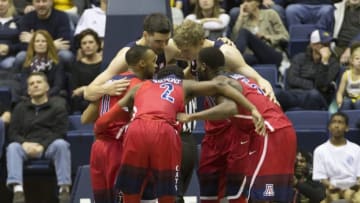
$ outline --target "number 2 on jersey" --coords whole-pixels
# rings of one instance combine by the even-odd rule
[[[174,87],[172,83],[162,83],[160,86],[160,88],[164,88],[165,89],[163,93],[161,95],[161,99],[167,100],[168,101],[172,103],[174,103],[175,99],[170,95],[173,91],[174,89]]]

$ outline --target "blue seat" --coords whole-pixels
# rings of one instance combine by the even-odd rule
[[[286,112],[287,117],[291,120],[296,131],[297,130],[326,130],[329,117],[329,115],[328,111],[315,111],[317,110],[311,111],[307,111],[303,110],[305,111],[290,111]]]
[[[71,203],[78,203],[83,201],[81,200],[88,202],[94,202],[93,192],[92,189],[90,175],[90,169],[89,165],[83,165],[85,166],[80,166],[77,171],[75,180],[73,185],[71,197]]]
[[[360,145],[360,130],[357,126],[357,122],[359,122],[360,120],[360,110],[343,110],[342,112],[346,114],[348,116],[349,120],[349,130],[346,134],[346,138],[351,141],[356,143]]]
[[[67,139],[70,144],[70,147],[72,159],[72,170],[73,172],[77,170],[79,166],[89,164],[91,148],[93,141],[94,141],[93,124],[89,124],[85,125],[81,124],[81,115],[71,115],[67,118],[69,118],[69,130],[67,133]]]
[[[316,29],[316,26],[313,24],[299,24],[295,25],[291,25],[289,29],[289,33],[290,37],[288,45],[288,52],[289,58],[291,58],[298,53],[304,52],[309,44],[310,34],[311,36],[312,31]]]
[[[253,67],[260,75],[269,81],[273,88],[281,88],[281,87],[278,82],[278,73],[277,66],[274,64],[257,64],[253,66]]]
[[[328,140],[327,125],[329,117],[328,111],[287,111],[286,114],[290,120],[291,120],[296,131],[297,139],[297,145],[299,149],[304,150],[309,152],[313,152],[316,147],[321,144]]]
[[[1,102],[5,107],[10,108],[12,103],[12,99],[11,88],[9,87],[2,86],[4,87],[0,87],[0,98]]]

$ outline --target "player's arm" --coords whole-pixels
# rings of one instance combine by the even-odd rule
[[[228,84],[224,82],[217,80],[201,82],[192,81],[188,80],[184,80],[183,84],[186,95],[195,96],[214,96],[220,94],[235,101],[238,104],[242,106],[250,112],[251,112],[256,130],[259,134],[264,135],[266,130],[265,127],[264,120],[261,115],[258,111],[256,107],[242,95],[239,91]],[[190,92],[187,91],[190,90]]]
[[[269,96],[271,100],[277,103],[276,98],[274,92],[270,83],[259,74],[251,67],[245,62],[240,52],[234,47],[226,45],[223,45],[220,49],[223,53],[225,57],[225,62],[227,63],[224,65],[230,69],[230,71],[237,72],[249,78],[251,78],[255,80],[259,85],[261,89],[265,92],[266,96]]]
[[[94,123],[98,117],[98,109],[99,101],[95,101],[97,102],[91,102],[84,111],[81,116],[81,123],[84,124]]]
[[[185,123],[185,122],[189,122],[195,120],[220,120],[228,118],[237,114],[238,112],[237,106],[235,102],[224,97],[220,96],[219,95],[216,99],[216,101],[217,105],[211,108],[198,112],[189,114],[183,113],[178,113],[177,116],[177,120],[178,120]]]
[[[86,100],[93,101],[97,100],[105,94],[114,95],[119,95],[126,89],[129,84],[129,80],[123,79],[117,80],[111,83],[105,83],[109,80],[114,76],[118,74],[127,70],[127,66],[125,58],[125,55],[129,48],[130,47],[123,47],[117,54],[113,59],[107,68],[92,81],[85,89],[84,93],[84,97]]]

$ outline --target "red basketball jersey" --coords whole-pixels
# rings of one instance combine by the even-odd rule
[[[135,76],[133,72],[128,71],[113,77],[109,82],[110,82],[124,78],[126,78],[130,80],[130,85],[128,86],[126,91],[123,92],[123,94],[116,96],[104,95],[101,99],[101,101],[99,105],[99,117],[104,116],[102,115],[109,111],[111,107],[119,101],[126,93],[126,92],[134,86],[142,82],[142,80],[141,80]],[[96,130],[97,132],[96,138],[104,138],[104,136],[110,138],[115,138],[120,128],[126,124],[127,124],[130,119],[131,115],[129,113],[129,117],[126,119],[115,120],[112,122],[107,126],[99,126],[97,121],[96,123],[95,121],[95,126],[93,126],[97,129],[104,129],[102,130]]]
[[[146,81],[138,90],[134,98],[134,119],[139,118],[145,118],[166,120],[172,125],[178,127],[176,120],[176,116],[178,112],[184,112],[184,94],[182,84],[182,80],[170,77],[160,79]]]
[[[248,78],[240,74],[229,74],[228,77],[232,78],[238,81],[242,88],[242,93],[250,102],[254,104],[263,117],[267,121],[267,126],[271,131],[293,125],[291,123],[284,113],[280,107],[269,99],[257,84],[254,80]],[[238,105],[239,116],[237,117],[243,118],[241,122],[242,122],[241,128],[247,129],[250,127],[255,127],[252,123],[251,119],[245,119],[249,118],[250,112]]]

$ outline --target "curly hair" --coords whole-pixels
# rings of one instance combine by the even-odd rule
[[[205,32],[201,24],[199,24],[190,20],[185,20],[185,21],[175,28],[174,33],[173,39],[177,46],[180,47],[196,46],[201,44],[200,43],[205,39]]]

